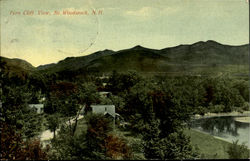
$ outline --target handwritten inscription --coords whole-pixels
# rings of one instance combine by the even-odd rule
[[[31,10],[25,10],[23,11],[10,11],[9,14],[13,16],[21,15],[28,16],[32,16],[36,15],[41,16],[72,16],[89,15],[103,15],[103,10],[89,10],[91,11],[85,10],[81,11],[75,10],[66,10],[58,11],[60,10],[51,11],[37,10],[39,11]]]

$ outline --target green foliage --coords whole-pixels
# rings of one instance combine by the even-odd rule
[[[249,150],[248,150],[246,145],[242,144],[240,145],[238,144],[238,140],[237,140],[233,142],[233,144],[228,147],[227,152],[229,156],[229,159],[248,159],[249,157]]]
[[[130,71],[126,73],[119,73],[115,71],[114,70],[108,82],[107,89],[111,91],[112,93],[116,95],[121,92],[125,92],[130,90],[131,86],[132,87],[141,80],[141,77],[134,71]]]
[[[236,107],[240,108],[239,107],[243,106],[244,102],[244,99],[237,88],[234,85],[232,79],[230,78],[224,77],[226,78],[214,78],[206,79],[204,82],[204,87],[206,90],[206,105],[223,105],[224,107],[225,108],[221,111],[224,112],[230,112],[236,109],[233,108]],[[217,111],[215,109],[211,109],[214,111],[214,110]],[[222,106],[217,106],[220,107]]]
[[[91,153],[89,155],[92,157],[90,158],[98,159],[102,159],[102,157],[98,154],[104,154],[105,152],[104,145],[105,141],[104,143],[105,138],[109,135],[107,134],[112,131],[113,127],[111,123],[111,120],[107,119],[104,115],[100,114],[88,114],[90,115],[86,116],[87,124],[86,145],[87,143],[88,148]]]
[[[39,133],[41,128],[41,116],[28,106],[28,103],[31,97],[32,93],[27,86],[28,85],[23,85],[21,86],[5,86],[2,88],[4,95],[1,95],[1,99],[3,103],[2,105],[1,112],[2,114],[1,121],[8,123],[8,125],[12,126],[14,129],[22,131],[23,137],[31,138]]]
[[[219,113],[224,111],[225,107],[223,104],[219,105],[214,105],[210,104],[208,108],[209,110],[209,112],[215,113]]]
[[[79,93],[78,91],[77,98],[79,99],[79,103],[81,104],[85,104],[86,105],[85,108],[85,112],[91,111],[90,110],[90,106],[93,102],[94,103],[98,102],[100,97],[98,93],[97,92],[97,88],[94,83],[90,82],[86,83],[85,83],[78,85]]]
[[[1,92],[1,99],[3,103],[1,110],[3,114],[2,122],[8,122],[10,126],[23,133],[23,137],[30,138],[38,134],[41,128],[39,120],[42,117],[27,107],[27,103],[36,103],[42,94],[46,93],[46,113],[55,114],[48,117],[48,123],[49,129],[55,132],[59,124],[57,113],[64,117],[70,118],[78,116],[80,105],[85,105],[86,112],[89,112],[91,103],[102,104],[114,104],[117,112],[130,122],[133,134],[141,136],[143,144],[135,144],[133,151],[138,147],[138,151],[143,153],[147,159],[188,159],[196,158],[198,155],[190,144],[190,140],[182,133],[182,129],[186,127],[185,123],[189,121],[190,117],[194,114],[204,114],[208,112],[224,112],[248,110],[249,93],[248,91],[249,85],[247,80],[240,80],[229,77],[218,77],[214,78],[189,76],[175,77],[148,78],[146,79],[134,71],[119,73],[114,71],[107,80],[107,87],[102,87],[102,81],[97,79],[95,74],[84,78],[84,81],[79,78],[71,78],[72,75],[80,75],[67,70],[59,73],[40,75],[25,76],[24,81],[19,82],[20,78],[16,77],[10,78],[4,76],[4,81],[10,80]],[[98,159],[131,158],[130,152],[130,148],[124,140],[111,133],[113,127],[108,119],[100,115],[87,115],[87,132],[75,136],[74,133],[77,123],[62,127],[56,139],[53,139],[51,157],[57,159]],[[140,58],[143,63],[139,63],[133,62],[137,69],[149,70],[156,69],[155,66],[149,69],[144,65],[152,61],[157,61],[161,56],[150,54],[140,51],[132,51],[136,58]],[[101,99],[97,91],[104,89],[112,92],[111,97]],[[237,155],[244,154],[237,151],[237,148],[243,151],[238,145],[227,150],[238,154],[233,154],[233,158]],[[70,58],[64,61],[69,61],[77,62],[75,58]],[[103,61],[113,60],[113,57],[106,57]],[[144,56],[150,57],[150,59],[143,59]],[[62,62],[60,63],[63,67],[67,67]],[[181,67],[187,71],[186,66]],[[193,57],[185,57],[189,60]],[[57,71],[62,70],[58,68]]]
[[[49,149],[49,146],[46,147],[46,149],[42,148],[42,145],[39,139],[31,139],[24,141],[24,139],[22,139],[21,134],[14,129],[13,128],[13,127],[5,123],[1,124],[1,155],[1,160],[47,160],[47,153]]]
[[[60,119],[59,121],[60,114],[59,116],[58,112],[57,114],[50,115],[47,117],[48,129],[54,133],[54,140],[56,135],[55,134],[57,128],[59,128]]]
[[[65,125],[61,126],[60,130],[56,138],[52,142],[52,150],[50,154],[50,158],[60,160],[66,160],[64,159],[73,160],[92,160],[109,159],[128,158],[132,155],[126,141],[122,138],[118,137],[111,133],[113,128],[111,121],[101,114],[89,114],[86,116],[87,132],[83,131],[78,135],[71,135],[71,131],[69,126]]]
[[[21,130],[25,137],[30,138],[39,135],[41,131],[42,126],[41,122],[42,123],[43,116],[42,116],[39,114],[38,114],[28,107],[28,109],[22,111],[23,113],[22,118],[20,118],[19,122],[22,123],[22,130]]]
[[[249,80],[238,79],[234,79],[232,85],[233,83],[233,88],[237,89],[238,90],[240,95],[243,97],[246,102],[249,102]]]
[[[170,134],[167,138],[161,139],[159,145],[161,145],[162,154],[163,154],[161,159],[179,159],[177,160],[186,159],[191,159],[198,158],[199,155],[197,151],[190,143],[190,139],[181,131]]]
[[[62,125],[58,133],[57,138],[52,140],[52,148],[49,154],[49,158],[55,160],[89,160],[87,147],[86,144],[86,133],[84,133],[84,132],[79,135],[75,136],[77,135],[72,136],[69,127],[66,125]]]
[[[242,110],[249,111],[250,110],[249,106],[249,102],[244,102],[244,106],[243,104]]]
[[[148,122],[144,127],[142,134],[143,134],[144,148],[144,154],[147,159],[161,159],[163,154],[162,151],[160,142],[160,138],[159,136],[160,132],[159,128],[160,122],[159,120],[155,119],[154,114],[152,114],[151,117]]]

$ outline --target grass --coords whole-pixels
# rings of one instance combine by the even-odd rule
[[[116,128],[111,133],[120,138],[124,139],[127,143],[127,145],[131,147],[131,149],[133,152],[133,159],[138,160],[144,160],[146,159],[142,151],[141,138],[140,136],[136,136],[131,133],[131,132],[127,130],[123,130],[119,128],[116,125]],[[79,136],[84,133],[86,134],[87,130],[87,127],[86,120],[87,119],[83,118],[79,120],[78,121],[78,122],[75,134],[77,136]]]
[[[218,139],[208,134],[191,129],[187,129],[184,131],[186,135],[190,137],[191,143],[192,146],[198,147],[198,151],[200,154],[201,159],[229,159],[229,156],[227,152],[228,147],[233,144],[222,140]],[[139,136],[135,136],[128,131],[126,130],[121,130],[117,128],[111,133],[113,133],[117,136],[126,140],[129,146],[130,145],[131,146],[135,156],[138,159],[144,159],[144,155],[143,154],[139,149],[143,148],[140,145],[141,139]],[[76,131],[76,135],[79,135],[87,130],[86,120],[84,118],[80,120],[79,119]]]
[[[83,118],[79,120],[78,119],[77,127],[75,133],[75,135],[79,136],[80,135],[83,133],[86,133],[87,131],[87,127],[86,120],[87,119]]]
[[[201,159],[229,159],[229,157],[226,151],[229,145],[233,145],[230,143],[213,137],[213,136],[191,129],[186,129],[185,132],[186,136],[190,136],[191,142],[192,145],[198,147],[199,151],[201,155]],[[119,128],[116,128],[114,132],[111,132],[115,134],[115,135],[125,139],[127,141],[128,145],[132,146],[133,152],[134,150],[134,155],[141,159],[144,158],[142,152],[138,149],[143,148],[137,143],[141,142],[141,137],[132,135],[129,131],[120,130]],[[83,132],[86,133],[87,127],[85,118],[78,120],[78,123],[75,135],[79,135],[83,133]]]
[[[201,155],[201,159],[229,159],[229,156],[226,151],[229,145],[233,145],[231,143],[215,138],[212,136],[208,134],[203,133],[192,129],[187,129],[186,128],[185,133],[187,136],[190,136],[191,144],[199,148],[199,152]]]

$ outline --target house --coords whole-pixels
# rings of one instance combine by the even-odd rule
[[[29,104],[29,107],[35,109],[35,111],[39,114],[43,113],[44,111],[44,104]]]
[[[104,115],[109,118],[113,119],[113,127],[115,127],[115,121],[116,117],[114,116],[116,116],[115,109],[115,105],[92,105],[90,106],[92,109],[92,113],[96,113],[96,114],[100,113]]]
[[[99,95],[104,98],[106,97],[110,97],[111,93],[111,92],[110,92],[103,91],[99,92]]]
[[[92,112],[95,113],[101,113],[105,115],[109,115],[113,117],[114,119],[116,115],[115,110],[115,106],[113,105],[91,105],[90,107],[92,108]]]

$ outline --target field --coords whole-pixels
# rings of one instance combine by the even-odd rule
[[[187,136],[190,136],[191,143],[194,147],[198,147],[200,155],[201,155],[201,159],[229,159],[229,157],[226,151],[228,146],[232,144],[231,143],[215,138],[212,136],[208,134],[203,133],[196,130],[191,129],[187,129],[184,131]],[[140,141],[140,138],[134,136],[129,133],[131,132],[121,130],[117,128],[116,128],[114,132],[117,135],[127,140],[130,145],[135,143],[136,142]],[[83,132],[86,132],[87,128],[86,122],[84,118],[80,120],[79,120],[76,132],[77,136],[78,135]],[[141,159],[143,158],[143,154],[138,152],[134,154],[136,155]]]
[[[190,136],[191,142],[191,143],[193,146],[197,146],[201,155],[201,159],[229,159],[229,157],[226,151],[228,146],[232,144],[231,143],[218,139],[217,139],[212,136],[208,134],[203,133],[192,129],[188,129],[184,131],[186,135]]]

